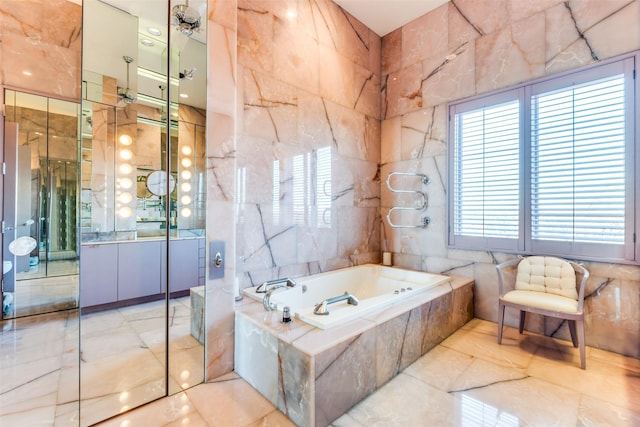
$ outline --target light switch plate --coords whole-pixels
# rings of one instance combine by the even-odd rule
[[[209,262],[209,279],[217,279],[224,278],[225,260],[225,241],[210,241]]]

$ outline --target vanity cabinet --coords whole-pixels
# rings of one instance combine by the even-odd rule
[[[118,245],[112,244],[101,244],[97,245],[82,245],[81,249],[80,276],[81,283],[80,296],[80,306],[85,307],[114,302],[118,300]]]
[[[81,250],[80,274],[81,286],[80,298],[82,307],[86,307],[122,301],[161,294],[166,291],[166,263],[167,257],[164,240],[138,240],[140,241],[116,242],[82,245]],[[205,265],[205,241],[202,237],[193,239],[171,239],[169,243],[170,249],[169,283],[171,293],[188,290],[194,287],[204,285]]]
[[[118,244],[118,273],[117,290],[118,300],[124,300],[151,295],[155,295],[161,293],[161,262],[165,241],[150,241],[146,242],[122,243]]]
[[[200,264],[204,264],[200,259],[200,245],[204,246],[204,239],[186,239],[182,240],[170,240],[170,255],[169,284],[171,292],[183,291],[200,285]]]

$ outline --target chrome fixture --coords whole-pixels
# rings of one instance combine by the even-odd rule
[[[5,226],[5,221],[2,221],[2,233],[4,233],[7,231],[16,230],[22,227],[26,227],[32,225],[35,221],[32,219],[28,219],[28,220],[21,224],[19,224],[15,226]]]
[[[118,96],[123,99],[126,104],[131,104],[136,100],[135,95],[131,91],[129,87],[129,73],[130,65],[133,61],[133,58],[128,56],[123,56],[123,59],[127,65],[127,75],[126,90],[118,86]]]
[[[188,5],[188,0],[186,4],[173,6],[172,10],[173,24],[176,25],[177,29],[185,35],[190,36],[201,27],[200,14]]]
[[[255,292],[258,293],[267,293],[268,289],[270,286],[286,282],[286,286],[290,287],[294,287],[296,286],[296,282],[292,279],[288,278],[281,278],[279,279],[275,279],[270,281],[266,281],[259,285],[256,290]]]
[[[345,292],[344,294],[336,297],[329,298],[316,305],[314,308],[313,313],[317,315],[328,315],[329,313],[328,309],[328,305],[331,304],[342,301],[347,300],[347,303],[355,306],[359,304],[359,300],[351,294]]]
[[[290,307],[288,306],[284,306],[283,311],[283,317],[282,322],[285,323],[289,323],[292,321],[290,313]]]
[[[184,71],[179,73],[179,78],[181,79],[185,79],[192,80],[194,76],[196,69],[195,67],[192,68],[188,70],[186,68]]]
[[[394,211],[420,211],[426,209],[428,205],[428,198],[424,191],[416,190],[403,190],[393,187],[391,183],[392,176],[418,177],[421,181],[422,185],[426,185],[430,183],[430,179],[425,174],[408,172],[392,172],[388,174],[386,181],[386,185],[389,190],[394,193],[416,194],[418,197],[417,203],[415,207],[396,206],[391,207],[388,212],[386,218],[389,225],[393,228],[426,228],[430,223],[430,218],[426,216],[421,218],[418,224],[414,224],[408,225],[393,223],[391,219],[391,216]]]
[[[265,296],[263,298],[263,307],[264,307],[266,311],[273,311],[277,309],[276,305],[271,303],[270,300],[271,296],[277,289],[290,287],[290,286],[283,284],[279,284],[274,286],[267,291]]]

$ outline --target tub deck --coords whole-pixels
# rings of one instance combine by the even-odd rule
[[[439,285],[451,281],[448,276],[384,266],[376,264],[367,264],[354,267],[331,271],[297,279],[295,288],[276,289],[269,301],[281,312],[285,306],[289,307],[293,316],[320,329],[328,329],[364,316],[371,313],[379,313],[387,306]],[[326,299],[342,295],[348,293],[359,299],[358,305],[350,305],[345,301],[333,304],[328,307],[329,315],[317,315],[313,313],[315,305]],[[257,294],[255,287],[243,290],[243,294],[261,303],[265,294]]]
[[[329,329],[319,329],[296,319],[289,323],[281,323],[282,313],[278,311],[266,312],[260,303],[246,297],[237,307],[235,323],[235,371],[299,426],[326,426],[368,395],[384,384],[417,359],[473,318],[473,279],[451,276],[449,281],[345,324],[335,326]]]

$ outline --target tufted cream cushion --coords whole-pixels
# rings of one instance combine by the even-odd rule
[[[533,291],[515,290],[506,293],[502,299],[508,302],[539,308],[556,312],[569,313],[578,313],[578,302],[575,300],[561,296],[552,294]]]
[[[575,271],[569,262],[558,258],[546,256],[531,256],[522,260],[518,265],[515,288],[515,290],[541,292],[556,295],[578,301],[578,294],[576,288],[576,282]]]

